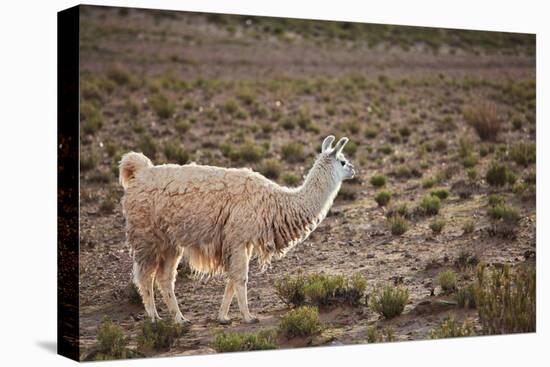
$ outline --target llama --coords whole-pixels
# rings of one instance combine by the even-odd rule
[[[333,147],[334,136],[328,136],[323,141],[320,153],[301,186],[294,188],[283,187],[249,169],[224,168],[192,164],[182,165],[168,164],[154,166],[150,160],[141,153],[129,152],[121,158],[119,180],[125,191],[122,201],[123,212],[126,220],[126,235],[133,259],[134,281],[142,298],[147,315],[153,320],[159,318],[154,299],[154,287],[155,281],[170,313],[179,324],[189,322],[180,311],[174,291],[177,266],[183,255],[187,257],[191,270],[204,275],[227,274],[227,281],[217,320],[223,324],[231,323],[228,313],[234,295],[245,323],[259,322],[248,310],[247,289],[249,261],[255,254],[263,270],[269,265],[273,256],[281,257],[295,245],[305,240],[325,217],[335,198],[343,180],[352,178],[355,174],[353,166],[344,156],[342,151],[349,138],[344,137]]]

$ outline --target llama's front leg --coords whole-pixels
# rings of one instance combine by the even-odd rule
[[[243,316],[244,323],[255,323],[259,321],[257,318],[250,314],[247,299],[247,290],[249,258],[246,250],[243,249],[232,255],[230,270],[230,278],[233,282],[239,308]]]
[[[227,281],[223,298],[219,311],[218,316],[218,322],[222,324],[229,324],[231,321],[228,316],[229,309],[233,298],[235,293],[235,289],[233,281],[229,278]]]

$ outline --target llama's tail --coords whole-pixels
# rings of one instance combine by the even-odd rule
[[[130,152],[123,155],[121,160],[119,163],[119,182],[125,190],[127,188],[130,180],[134,178],[137,172],[145,168],[152,167],[153,165],[149,158],[141,153]]]

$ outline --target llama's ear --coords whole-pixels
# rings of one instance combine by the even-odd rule
[[[335,139],[336,138],[332,135],[328,135],[324,140],[322,144],[322,152],[324,152],[332,148],[332,144]]]
[[[347,137],[342,137],[337,143],[334,149],[334,153],[335,155],[341,152],[342,150],[349,140]]]

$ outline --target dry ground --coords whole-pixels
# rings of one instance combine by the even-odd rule
[[[365,307],[323,310],[322,317],[329,329],[311,340],[286,341],[282,347],[365,342],[368,325],[392,326],[398,340],[424,339],[448,315],[476,320],[476,311],[464,311],[437,301],[453,299],[442,294],[435,280],[438,273],[451,268],[458,272],[460,285],[472,275],[454,268],[453,262],[465,250],[489,264],[519,264],[535,252],[535,193],[514,193],[510,185],[494,190],[484,180],[486,169],[494,159],[507,163],[521,180],[535,165],[526,168],[509,161],[509,149],[516,141],[535,142],[535,60],[530,41],[489,45],[483,39],[473,38],[467,43],[437,43],[437,50],[413,39],[381,41],[372,43],[323,35],[305,36],[297,32],[266,29],[238,20],[228,23],[202,16],[86,8],[81,18],[81,63],[82,135],[80,281],[81,346],[85,352],[94,344],[97,326],[104,315],[110,315],[134,341],[144,315],[143,306],[128,303],[127,287],[131,277],[131,260],[124,237],[124,224],[119,201],[123,191],[117,182],[116,163],[122,153],[131,150],[145,151],[155,163],[192,161],[223,166],[246,166],[262,171],[268,159],[280,160],[282,172],[276,180],[282,184],[306,173],[326,134],[347,135],[356,146],[347,152],[357,169],[358,178],[344,186],[328,217],[308,240],[260,275],[253,264],[250,276],[249,304],[262,322],[252,326],[241,324],[236,304],[231,307],[232,325],[222,327],[213,321],[222,296],[224,278],[201,281],[179,275],[175,289],[183,312],[194,324],[165,355],[213,353],[209,344],[218,331],[258,330],[274,325],[287,308],[275,295],[274,281],[297,271],[341,274],[362,273],[368,281],[368,291],[388,282],[404,283],[412,294],[403,315],[387,322]],[[429,190],[422,183],[441,172],[448,173],[436,186],[450,188],[459,180],[476,184],[471,197],[463,200],[453,190],[438,215],[447,222],[442,234],[433,235],[430,229],[431,217],[414,219],[404,236],[392,236],[386,225],[387,208],[379,207],[373,199],[377,191],[368,181],[374,173],[389,176],[387,188],[393,195],[389,206],[406,202],[412,210]],[[520,211],[522,218],[515,239],[489,235],[490,220],[487,215],[487,195],[496,191]],[[481,99],[495,102],[503,128],[495,142],[482,142],[464,120],[463,110]],[[469,179],[458,155],[460,136],[472,142],[477,178]],[[303,159],[289,162],[283,158],[283,146],[294,141],[303,146]],[[464,235],[462,225],[468,218],[475,222],[475,232]],[[407,176],[406,168],[417,168],[420,175]],[[160,314],[167,317],[163,303],[157,298]]]

